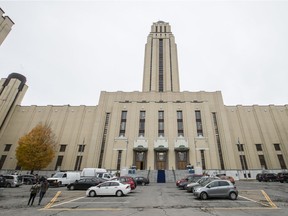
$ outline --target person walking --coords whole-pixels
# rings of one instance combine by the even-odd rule
[[[49,187],[49,184],[46,178],[45,180],[41,182],[40,188],[39,201],[38,205],[40,205],[43,198],[45,194]]]
[[[33,205],[34,201],[35,198],[39,191],[40,187],[39,182],[38,184],[38,180],[30,189],[30,197],[27,205],[29,206],[30,202],[31,202],[31,203],[30,207],[31,206]]]

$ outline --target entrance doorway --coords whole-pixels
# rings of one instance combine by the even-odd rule
[[[162,151],[156,151],[156,156],[155,154],[156,158],[156,170],[166,170],[167,166],[167,152],[165,151],[166,152]]]

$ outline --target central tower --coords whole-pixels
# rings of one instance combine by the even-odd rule
[[[145,48],[144,71],[143,81],[142,92],[180,92],[179,77],[178,66],[177,51],[177,47],[174,36],[171,31],[169,23],[161,21],[152,24],[150,35],[149,33],[147,41]]]

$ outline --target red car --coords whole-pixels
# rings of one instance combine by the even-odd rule
[[[121,182],[122,183],[126,184],[130,184],[131,190],[137,189],[136,188],[137,184],[136,182],[132,177],[128,176],[121,176],[119,177],[114,178],[111,180],[117,180]]]
[[[186,183],[190,182],[189,183],[193,181],[195,178],[195,182],[204,175],[192,174],[190,175],[189,175],[182,179],[176,181],[176,186],[178,187],[182,187],[182,185],[184,182]]]

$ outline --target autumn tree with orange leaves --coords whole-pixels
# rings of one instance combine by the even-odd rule
[[[55,155],[56,140],[55,135],[52,131],[50,126],[46,122],[46,124],[39,123],[36,127],[33,128],[30,132],[19,139],[18,144],[19,144],[16,150],[16,157],[18,161],[18,165],[27,170],[31,170],[31,174],[35,170],[40,170],[47,167],[53,159]]]

